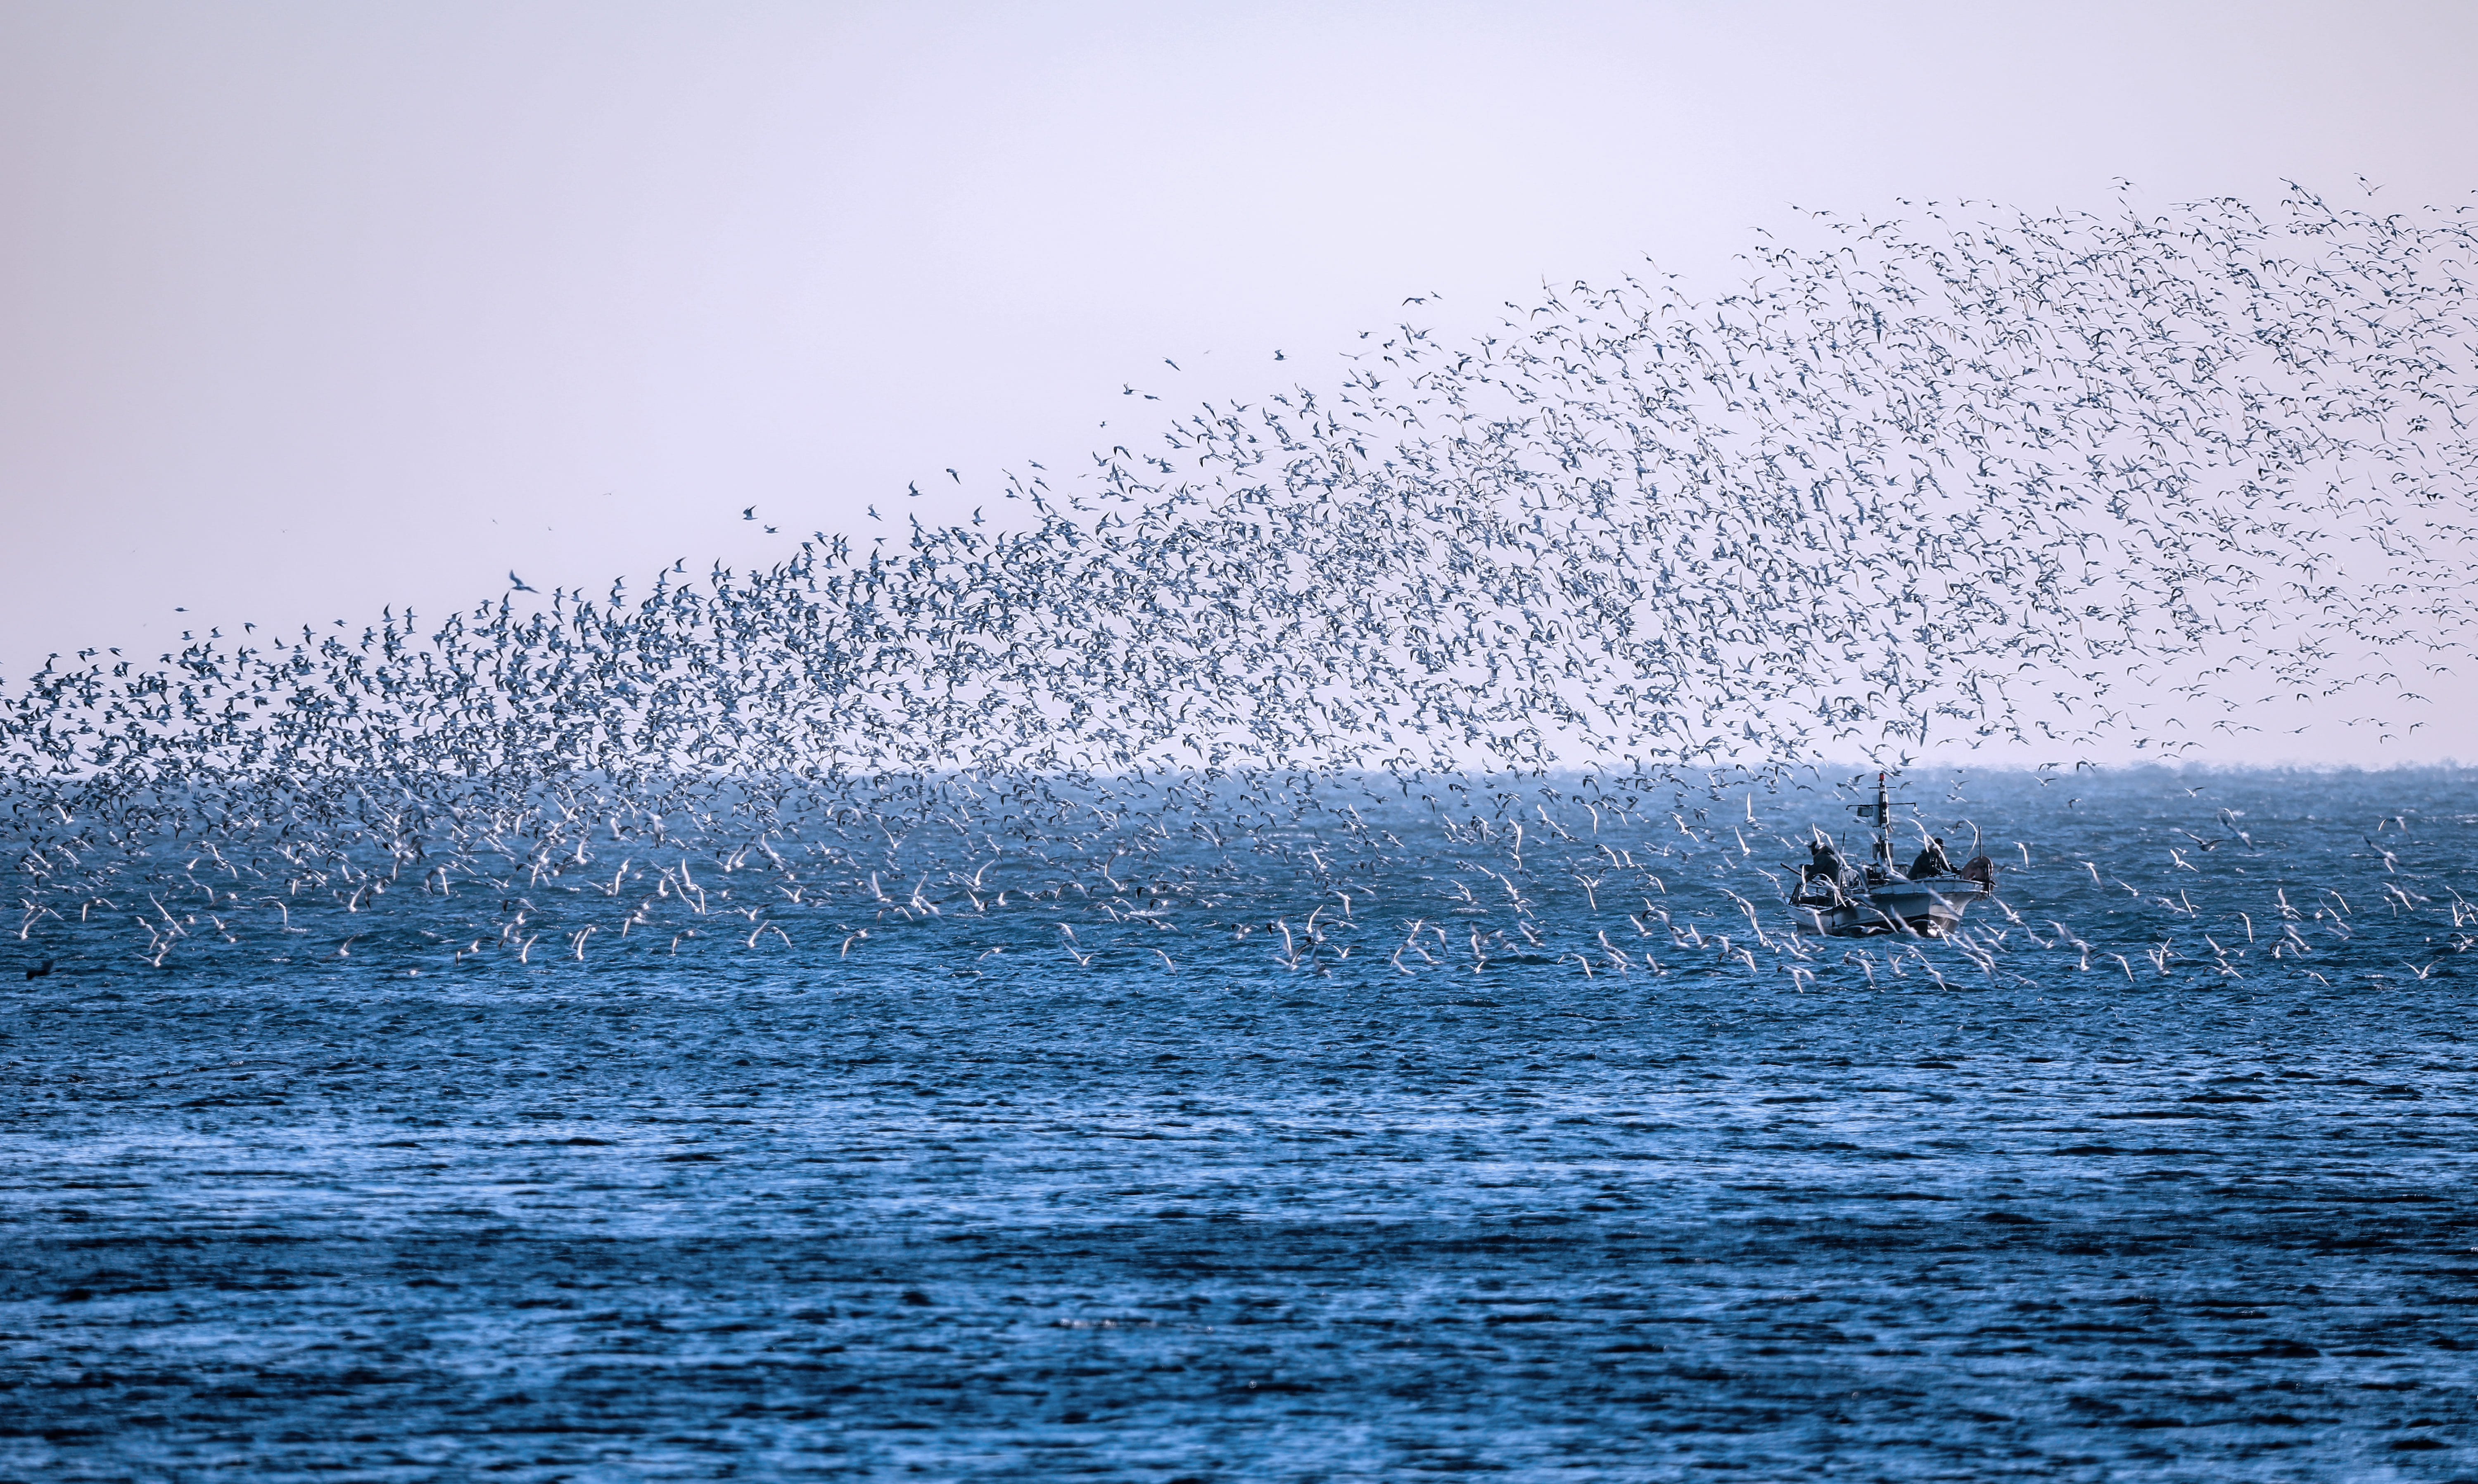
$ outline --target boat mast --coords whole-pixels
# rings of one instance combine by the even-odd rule
[[[1889,803],[1885,773],[1880,770],[1875,811],[1876,841],[1875,854],[1879,863],[1889,872],[1893,863],[1892,851],[1889,841]]]

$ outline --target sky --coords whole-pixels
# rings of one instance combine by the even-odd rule
[[[359,624],[385,603],[434,615],[504,591],[510,571],[540,589],[779,558],[796,534],[859,529],[867,506],[901,496],[926,519],[965,517],[1030,460],[1060,468],[1197,399],[1255,395],[1331,367],[1359,332],[1416,314],[1444,334],[1483,331],[1504,301],[1656,265],[1725,289],[1733,254],[1805,207],[1884,214],[1903,197],[2100,211],[2119,198],[2277,197],[2285,178],[2393,205],[2469,201],[2478,163],[2478,7],[2456,3],[1189,5],[343,3],[0,0],[0,678],[88,643],[153,649],[204,623]]]

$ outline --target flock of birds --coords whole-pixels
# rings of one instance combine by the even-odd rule
[[[1937,743],[2033,743],[2064,751],[2137,732],[2164,756],[2195,744],[2170,730],[2245,730],[2269,701],[2341,697],[2392,728],[2467,647],[2478,238],[2449,212],[2370,216],[2295,191],[2263,214],[2232,199],[2147,217],[1970,215],[1927,208],[1922,225],[1815,217],[1815,245],[1756,248],[1744,289],[1703,303],[1667,281],[1573,285],[1458,345],[1410,326],[1364,338],[1336,385],[1204,407],[1070,478],[1036,465],[994,493],[1013,520],[925,525],[899,539],[819,532],[763,571],[673,566],[647,591],[512,591],[429,626],[389,611],[357,634],[186,635],[152,664],[114,649],[54,657],[0,696],[0,787],[24,942],[118,943],[146,963],[190,955],[462,963],[727,943],[847,957],[964,913],[1049,908],[1060,951],[1097,961],[1056,908],[1107,912],[1113,955],[1177,968],[1164,915],[1296,884],[1305,906],[1214,921],[1296,969],[1357,950],[1403,970],[1530,958],[1657,972],[1656,951],[1742,957],[1808,951],[1744,893],[1744,929],[1674,920],[1663,861],[1671,852],[1755,861],[1744,819],[1714,814],[1831,756],[1892,763]],[[1543,925],[1606,886],[1640,902],[1627,938],[1552,942]],[[1386,952],[1353,904],[1459,895]],[[1659,851],[1610,825],[1676,822]]]

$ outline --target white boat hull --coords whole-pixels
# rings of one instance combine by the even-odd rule
[[[1904,934],[1926,937],[1944,937],[1960,924],[1965,907],[1988,893],[1979,882],[1958,878],[1935,878],[1926,881],[1895,881],[1869,888],[1860,895],[1827,904],[1810,901],[1792,901],[1802,930],[1829,936],[1867,936]]]

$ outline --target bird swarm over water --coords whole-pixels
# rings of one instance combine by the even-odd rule
[[[1744,290],[1699,304],[1665,280],[1551,291],[1472,344],[1408,327],[1364,340],[1339,384],[1198,409],[1143,449],[1115,444],[1077,478],[1010,477],[1027,516],[1008,529],[914,523],[899,551],[821,532],[774,567],[518,604],[513,591],[426,630],[391,609],[360,634],[239,643],[213,633],[150,665],[88,649],[0,692],[0,741],[28,939],[99,915],[153,963],[291,907],[307,883],[347,915],[477,881],[501,910],[470,947],[532,951],[524,892],[591,869],[613,918],[562,928],[578,960],[593,937],[712,918],[718,902],[690,861],[769,862],[779,896],[855,919],[943,916],[931,881],[984,902],[1069,889],[1150,911],[1112,868],[1181,840],[1274,851],[1341,893],[1327,838],[1406,870],[1529,821],[1566,877],[1638,867],[1599,823],[1836,755],[1879,756],[1949,741],[2081,747],[2130,722],[2117,694],[2176,692],[2182,714],[2233,732],[2260,699],[2331,693],[2445,667],[2465,646],[2472,490],[2472,231],[2460,214],[2365,215],[2294,190],[2269,214],[2225,199],[2152,216],[2010,218],[1927,208],[1921,224],[1816,217],[1816,243],[1756,248]],[[1555,768],[1582,775],[1553,817],[1530,784]],[[743,902],[747,950],[792,934]],[[1192,866],[1161,893],[1209,894],[1213,868]],[[1428,805],[1371,820],[1360,804]]]

